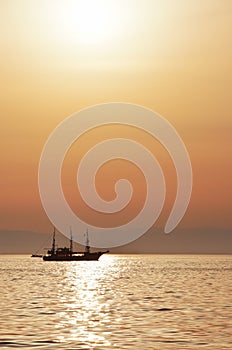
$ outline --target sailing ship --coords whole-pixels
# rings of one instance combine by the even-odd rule
[[[43,256],[44,255],[40,254],[34,253],[36,254],[31,254],[31,257],[36,258],[42,258]]]
[[[91,252],[89,242],[88,231],[87,229],[86,236],[86,242],[85,251],[81,252],[77,252],[73,251],[73,245],[72,232],[70,232],[70,245],[71,246],[67,247],[56,248],[56,236],[55,227],[53,233],[52,247],[51,249],[47,251],[47,254],[43,256],[43,260],[46,261],[89,261],[93,260],[98,261],[101,256],[102,255],[107,253],[110,251],[103,251]]]

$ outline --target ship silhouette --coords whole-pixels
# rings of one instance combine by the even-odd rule
[[[53,233],[52,248],[47,251],[47,254],[42,257],[44,261],[97,261],[104,254],[108,253],[109,251],[110,250],[105,251],[101,251],[93,252],[90,251],[90,247],[88,233],[88,229],[86,232],[86,241],[85,250],[82,252],[77,252],[73,251],[73,245],[72,232],[70,232],[70,245],[71,246],[67,247],[56,248],[56,232],[55,227]]]

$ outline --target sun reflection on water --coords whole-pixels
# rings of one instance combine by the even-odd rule
[[[102,258],[98,263],[94,261],[73,263],[68,265],[65,269],[62,281],[66,282],[59,285],[58,293],[62,304],[66,305],[66,310],[59,313],[60,322],[55,326],[59,329],[65,327],[69,330],[68,336],[65,336],[66,341],[76,341],[79,343],[88,343],[92,345],[111,345],[110,341],[106,339],[105,334],[110,334],[110,331],[102,328],[111,323],[109,318],[110,312],[110,299],[105,296],[105,290],[107,285],[112,277],[112,271],[117,270],[115,262],[117,259],[111,256]],[[64,336],[58,336],[58,339],[61,343],[64,339]]]

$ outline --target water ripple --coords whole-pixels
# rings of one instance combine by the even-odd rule
[[[119,256],[107,255],[98,262],[50,263],[24,256],[0,256],[1,283],[0,281],[1,295],[0,303],[1,309],[1,329],[0,347],[4,349],[16,348],[35,349],[94,350],[131,349],[156,350],[190,350],[202,348],[209,350],[229,350],[232,346],[232,291],[231,282],[232,256]]]

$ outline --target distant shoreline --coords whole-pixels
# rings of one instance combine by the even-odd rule
[[[232,232],[230,229],[208,228],[199,228],[179,229],[170,234],[164,234],[162,228],[154,228],[138,239],[126,245],[114,248],[108,247],[97,247],[100,249],[109,249],[111,254],[133,254],[178,255],[232,255]],[[0,230],[0,254],[9,255],[30,255],[36,252],[40,254],[45,254],[47,250],[51,247],[52,236],[52,232],[43,233],[28,231],[20,231]],[[57,243],[60,247],[69,245],[69,239],[60,233],[57,233]],[[74,246],[77,251],[83,250],[83,245],[74,242]],[[90,238],[90,246],[91,244],[91,236]]]

